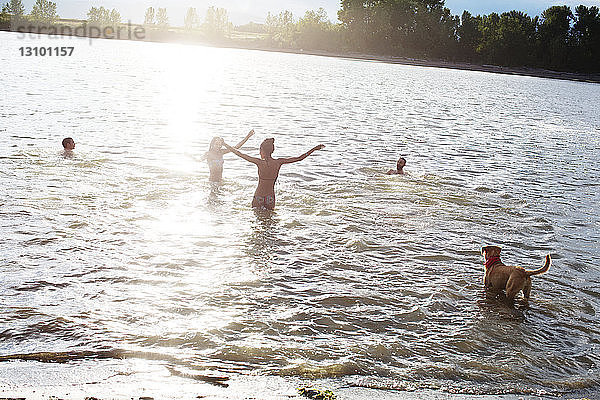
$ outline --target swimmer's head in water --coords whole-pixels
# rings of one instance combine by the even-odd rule
[[[406,161],[405,158],[402,157],[401,156],[397,162],[397,169],[400,170],[406,165]]]
[[[209,151],[216,151],[221,149],[223,143],[223,139],[220,137],[214,137],[211,141],[209,147]]]
[[[260,146],[260,154],[262,158],[270,157],[274,150],[274,138],[268,138],[263,141]]]
[[[64,149],[67,150],[72,150],[75,148],[75,144],[74,140],[70,137],[69,137],[62,139],[62,144]]]

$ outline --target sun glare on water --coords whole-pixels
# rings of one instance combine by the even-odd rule
[[[197,168],[197,160],[204,152],[211,137],[210,126],[211,120],[210,115],[214,102],[218,100],[216,94],[222,85],[223,71],[227,62],[222,53],[217,49],[195,46],[172,44],[160,44],[160,56],[155,58],[157,62],[156,67],[161,70],[162,82],[158,83],[161,99],[157,99],[161,106],[160,111],[164,125],[161,135],[168,143],[169,159],[161,162],[167,162],[171,169],[183,172],[190,172]]]

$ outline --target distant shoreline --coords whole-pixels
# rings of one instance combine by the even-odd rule
[[[395,64],[461,70],[495,73],[497,74],[514,75],[565,80],[600,84],[600,74],[592,74],[563,72],[532,68],[514,67],[505,67],[489,65],[482,65],[454,62],[422,60],[403,57],[376,55],[350,52],[346,53],[341,53],[313,50],[273,48],[258,46],[243,46],[203,44],[217,47],[242,49],[285,53],[310,55],[368,61],[372,61]]]
[[[506,67],[491,65],[482,65],[458,62],[428,60],[403,57],[379,55],[353,52],[339,52],[319,50],[311,50],[271,47],[257,44],[255,41],[226,38],[219,40],[209,40],[197,33],[190,34],[181,30],[171,29],[167,31],[161,31],[153,29],[148,32],[148,36],[142,39],[132,39],[130,35],[124,38],[109,38],[101,36],[99,31],[97,35],[55,34],[46,32],[13,30],[3,28],[2,31],[25,34],[37,34],[111,40],[125,40],[143,42],[173,43],[199,45],[221,48],[229,48],[295,54],[299,54],[379,62],[395,64],[483,72],[564,80],[600,84],[600,74],[593,74],[570,72],[562,72],[536,68],[516,67]],[[143,27],[136,23],[133,27]]]

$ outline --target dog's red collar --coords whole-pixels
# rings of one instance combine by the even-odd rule
[[[501,262],[500,261],[500,257],[496,256],[488,258],[485,262],[485,269],[489,269],[490,268],[497,263]]]

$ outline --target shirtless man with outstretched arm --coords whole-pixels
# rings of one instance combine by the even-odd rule
[[[274,139],[270,138],[263,141],[260,147],[260,158],[249,156],[226,144],[223,146],[228,150],[240,157],[254,164],[258,167],[258,175],[259,179],[257,188],[254,195],[252,203],[252,207],[257,208],[265,208],[270,210],[274,209],[275,203],[275,197],[274,186],[278,177],[279,171],[282,165],[302,161],[316,150],[320,150],[324,148],[322,144],[314,147],[300,156],[288,158],[272,158],[272,154],[274,150]]]

